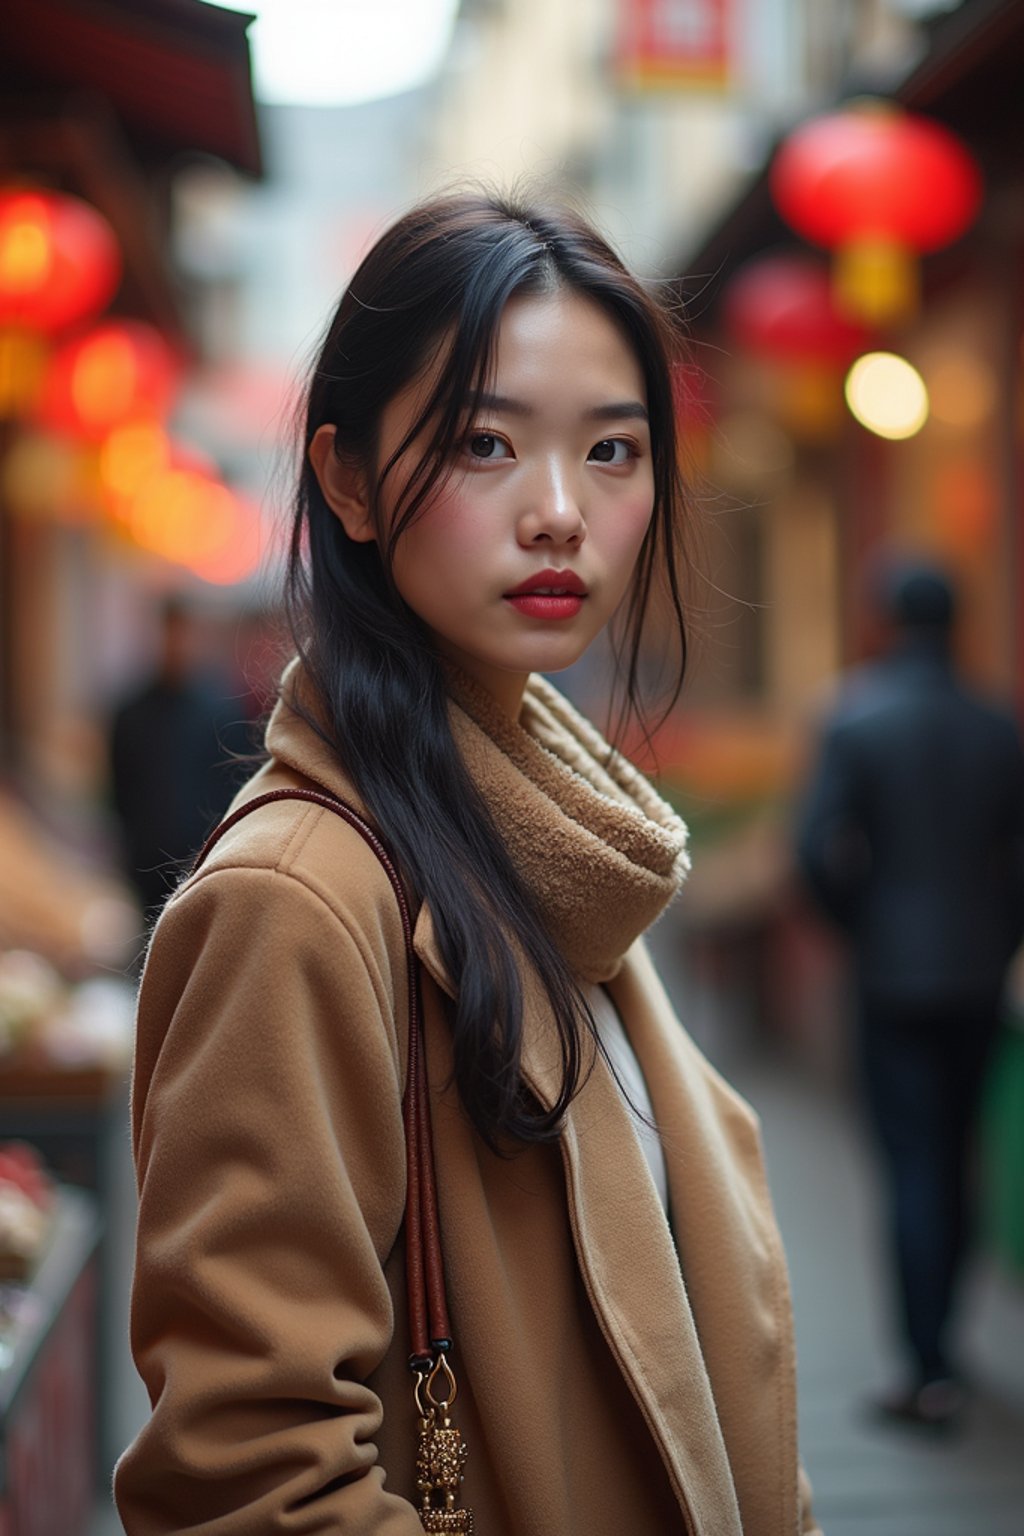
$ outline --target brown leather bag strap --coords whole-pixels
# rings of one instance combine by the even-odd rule
[[[216,843],[241,819],[264,805],[287,799],[310,802],[337,815],[359,833],[381,863],[394,891],[400,912],[406,955],[409,1004],[408,1065],[403,1107],[407,1160],[406,1235],[407,1286],[411,1348],[409,1367],[418,1374],[431,1371],[439,1357],[453,1348],[447,1307],[437,1201],[418,964],[413,944],[413,926],[404,887],[389,853],[376,833],[348,803],[324,791],[284,788],[264,793],[244,803],[213,830],[194,861],[192,874],[198,870]]]

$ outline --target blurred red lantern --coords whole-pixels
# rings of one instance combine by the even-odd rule
[[[837,252],[836,301],[845,312],[880,323],[901,316],[913,307],[916,293],[915,254],[937,250],[964,233],[978,211],[982,190],[979,168],[960,140],[939,124],[883,103],[871,103],[811,119],[795,131],[780,148],[771,171],[772,193],[780,213],[804,238]]]
[[[62,346],[53,356],[44,380],[37,410],[38,421],[47,428],[94,440],[102,439],[115,428],[136,420],[159,420],[170,410],[178,384],[182,366],[157,330],[139,321],[110,321],[95,328],[86,335]]]
[[[112,298],[121,277],[121,257],[113,229],[97,210],[76,197],[42,190],[15,187],[0,190],[0,326],[50,333],[101,312]]]
[[[730,334],[745,348],[767,358],[797,362],[847,363],[864,348],[868,335],[867,329],[838,312],[827,270],[814,258],[797,253],[773,253],[746,264],[735,276],[724,294],[723,317]]]

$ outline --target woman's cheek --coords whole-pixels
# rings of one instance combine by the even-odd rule
[[[470,497],[448,494],[429,507],[404,534],[395,553],[393,572],[398,591],[414,610],[433,627],[439,617],[451,623],[467,605],[476,600],[486,589],[489,563],[493,564],[495,535]]]
[[[639,493],[634,497],[628,498],[617,504],[607,521],[605,546],[602,553],[610,567],[622,571],[624,589],[627,584],[653,516],[653,497],[648,493]]]

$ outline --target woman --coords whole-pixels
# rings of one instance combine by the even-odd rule
[[[539,676],[572,664],[616,614],[626,623],[628,690],[635,697],[641,625],[654,593],[683,626],[676,571],[680,500],[671,387],[672,326],[601,239],[577,218],[471,194],[425,203],[386,232],[350,282],[313,371],[291,558],[290,594],[298,650],[267,733],[268,760],[238,802],[281,788],[327,791],[367,816],[392,851],[415,909],[443,1249],[459,1386],[458,1421],[470,1453],[459,1499],[474,1509],[479,1536],[770,1535],[814,1529],[797,1460],[789,1293],[751,1114],[700,1057],[675,1020],[639,938],[676,892],[686,866],[684,826],[637,773]],[[116,1471],[117,1500],[129,1536],[188,1531],[224,1536],[276,1531],[411,1536],[420,1529],[404,1280],[405,1158],[402,1115],[409,996],[399,907],[382,867],[359,833],[326,808],[285,798],[241,817],[168,904],[155,931],[141,993],[133,1110],[141,1205],[132,1341],[154,1415]]]

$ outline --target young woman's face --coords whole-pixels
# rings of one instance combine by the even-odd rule
[[[494,373],[486,399],[467,427],[452,475],[397,541],[392,572],[399,593],[431,631],[440,650],[485,686],[511,715],[516,716],[530,671],[558,671],[574,663],[606,624],[626,593],[653,511],[654,483],[643,374],[637,358],[612,320],[596,304],[568,291],[511,300],[499,326]],[[382,415],[378,462],[386,464],[418,416],[434,378],[429,373],[392,400]],[[385,481],[382,512],[386,523],[422,448],[415,442]]]

